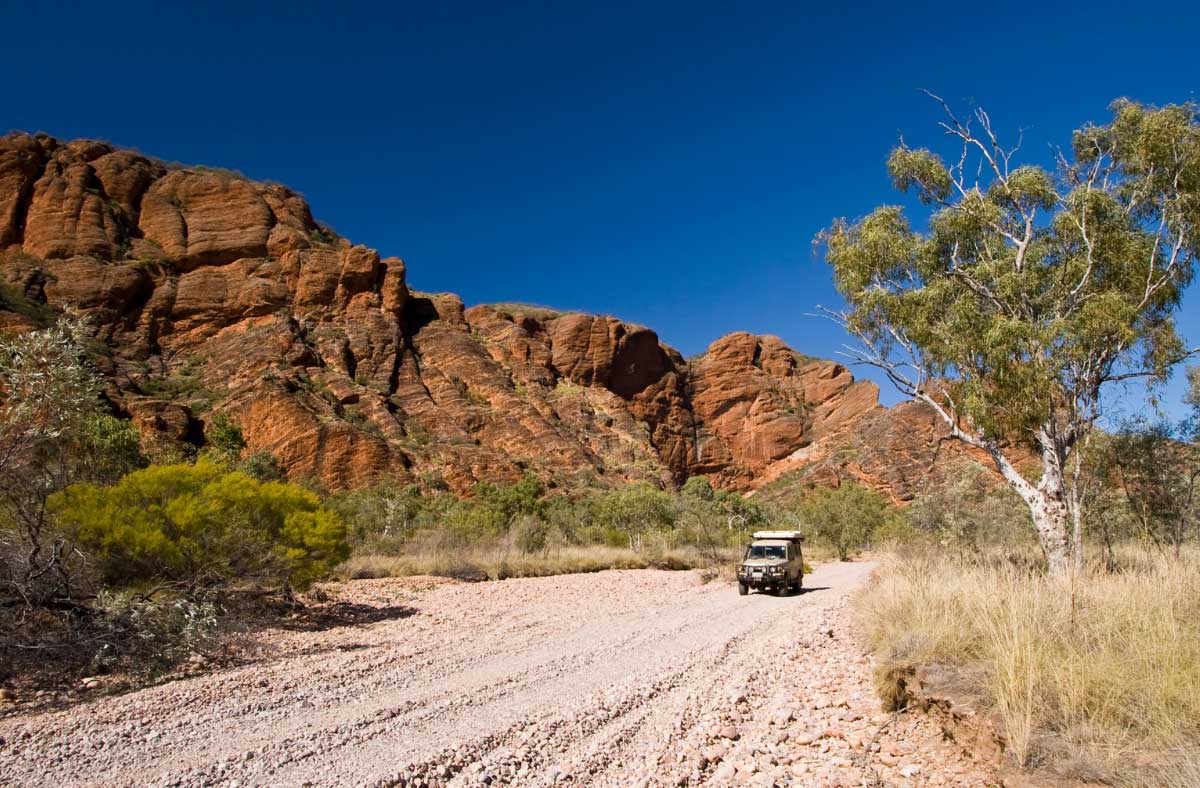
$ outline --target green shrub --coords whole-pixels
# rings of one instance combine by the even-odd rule
[[[594,516],[599,525],[618,530],[624,534],[630,549],[640,550],[644,536],[652,530],[669,528],[674,525],[677,515],[671,495],[646,482],[636,482],[600,495],[595,502]]]
[[[240,427],[232,421],[225,412],[216,412],[206,425],[204,432],[207,449],[216,459],[228,465],[233,465],[239,460],[246,446],[244,436]]]
[[[317,494],[283,482],[260,482],[242,473],[229,471],[205,457],[193,465],[154,466],[130,474],[111,487],[77,484],[53,496],[49,507],[72,542],[93,556],[104,581],[119,586],[174,582],[194,587],[223,583],[233,579],[254,580],[270,585],[304,588],[347,557],[346,529],[335,513],[321,507]]]
[[[42,302],[36,301],[28,297],[16,287],[4,282],[0,282],[0,309],[14,312],[25,317],[38,326],[47,326],[55,320],[55,313],[53,309]]]
[[[277,458],[265,450],[249,454],[236,464],[235,469],[260,481],[281,481],[285,479],[285,475]]]
[[[547,549],[550,536],[550,526],[542,520],[533,516],[525,516],[516,523],[512,530],[512,535],[517,548],[525,555],[543,552]]]
[[[182,597],[164,601],[152,599],[127,591],[113,592],[103,588],[96,597],[95,609],[97,614],[92,635],[99,645],[91,659],[90,671],[103,671],[115,669],[129,662],[153,674],[165,670],[192,653],[202,650],[211,643],[216,631],[220,611],[213,602]]]

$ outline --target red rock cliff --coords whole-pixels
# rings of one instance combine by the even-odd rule
[[[304,198],[283,186],[256,183],[224,170],[173,166],[87,139],[64,144],[40,134],[0,137],[0,264],[8,308],[0,304],[0,329],[32,325],[13,304],[73,305],[91,314],[99,338],[112,350],[101,362],[112,383],[107,396],[151,441],[200,442],[210,414],[224,410],[241,426],[251,450],[272,452],[293,477],[317,477],[335,489],[390,479],[466,491],[476,480],[511,481],[527,470],[569,484],[647,478],[666,484],[700,473],[729,488],[748,489],[800,467],[859,477],[899,498],[911,497],[923,462],[933,457],[935,424],[919,405],[892,412],[879,407],[875,385],[856,381],[841,364],[804,357],[774,337],[730,334],[689,363],[648,329],[607,317],[516,306],[477,306],[467,310],[457,296],[410,293],[403,262],[339,238],[315,222]],[[851,464],[830,462],[850,449],[862,458]]]

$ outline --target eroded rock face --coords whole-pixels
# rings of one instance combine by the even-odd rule
[[[259,257],[267,255],[267,245],[276,217],[263,195],[264,188],[231,175],[183,170],[172,172],[154,182],[144,195],[137,227],[144,238],[162,248],[169,259],[179,265],[189,268],[201,265],[218,265],[247,257]]]
[[[612,318],[527,307],[464,306],[455,295],[410,293],[403,261],[342,240],[315,222],[305,200],[285,187],[255,183],[232,173],[204,168],[172,168],[143,156],[87,140],[62,144],[48,137],[13,134],[0,139],[0,275],[8,288],[59,309],[70,304],[87,312],[112,353],[102,363],[115,409],[133,420],[150,441],[199,442],[213,411],[226,411],[241,427],[251,450],[271,452],[292,477],[313,477],[336,489],[388,480],[466,491],[478,480],[509,481],[528,471],[567,484],[646,479],[669,485],[700,473],[729,488],[749,489],[800,469],[836,477],[857,476],[901,499],[911,496],[934,453],[936,426],[918,406],[882,409],[873,384],[859,382],[840,364],[802,356],[774,337],[738,333],[722,338],[689,363],[650,330]],[[0,330],[25,330],[33,318],[0,308]]]
[[[16,133],[0,138],[0,247],[22,243],[25,224],[36,181],[44,168],[48,155],[41,141],[29,135]]]
[[[693,364],[690,379],[692,401],[697,421],[702,427],[697,445],[696,468],[733,486],[751,486],[780,461],[822,439],[828,439],[844,431],[848,424],[879,408],[874,384],[857,382],[842,364],[806,357],[789,348],[777,337],[735,333],[719,339]]]

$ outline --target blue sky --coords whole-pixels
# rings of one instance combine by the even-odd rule
[[[0,86],[0,127],[106,139],[170,160],[217,165],[288,184],[307,195],[316,216],[349,238],[406,259],[414,288],[458,292],[467,303],[518,300],[612,314],[655,328],[663,339],[690,356],[731,330],[778,334],[800,351],[831,357],[845,339],[835,326],[808,316],[816,304],[838,304],[826,267],[813,250],[812,237],[835,216],[860,216],[882,202],[896,202],[882,163],[901,131],[912,144],[937,144],[937,108],[916,92],[925,86],[965,108],[975,101],[989,111],[1001,130],[1025,129],[1025,149],[1038,160],[1085,120],[1104,120],[1106,104],[1119,95],[1159,104],[1197,97],[1200,65],[1192,45],[1200,14],[1195,3],[1156,2],[1135,13],[1125,3],[985,5],[878,3],[805,8],[800,3],[539,3],[243,4],[51,6],[11,2],[5,10],[7,78]],[[1200,344],[1199,290],[1185,303],[1184,334]],[[1182,388],[1177,381],[1162,396],[1174,406]]]

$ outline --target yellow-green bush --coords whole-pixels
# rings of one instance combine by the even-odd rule
[[[206,585],[235,579],[304,588],[348,556],[346,530],[337,515],[322,507],[317,495],[298,486],[280,482],[262,482],[203,458],[192,464],[154,466],[127,475],[112,487],[77,484],[52,497],[48,507],[71,541],[92,556],[104,581],[117,586],[176,581],[189,585]]]

